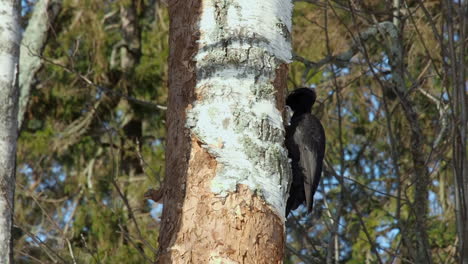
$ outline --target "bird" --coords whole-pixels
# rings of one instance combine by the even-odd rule
[[[316,100],[316,93],[314,89],[302,87],[291,92],[286,99],[286,105],[292,113],[291,119],[286,125],[285,145],[288,151],[288,157],[291,161],[292,175],[292,181],[286,206],[286,216],[288,216],[291,210],[297,209],[300,205],[305,203],[308,213],[312,212],[313,204],[313,197],[317,189],[321,176],[325,151],[325,145],[326,141],[324,129],[319,119],[311,113],[312,107]]]

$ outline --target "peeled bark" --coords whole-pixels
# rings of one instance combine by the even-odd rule
[[[18,95],[17,82],[19,51],[20,29],[19,22],[20,2],[16,0],[0,0],[0,263],[12,263],[13,257],[11,235],[14,201],[15,175],[15,164],[17,131]]]
[[[284,217],[289,181],[291,177],[284,141],[284,127],[281,113],[283,108],[286,88],[287,64],[291,59],[290,34],[292,4],[288,1],[274,0],[256,1],[202,1],[189,0],[169,2],[170,18],[169,93],[167,118],[168,134],[166,153],[167,170],[163,193],[164,207],[159,242],[158,263],[281,263],[283,258],[284,241]]]

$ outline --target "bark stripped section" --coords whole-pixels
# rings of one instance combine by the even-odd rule
[[[283,109],[282,114],[283,120],[286,120],[285,112],[284,110],[286,105],[287,89],[288,64],[283,64],[279,66],[279,67],[276,71],[276,77],[273,83],[273,84],[276,89],[277,93],[275,94],[276,100],[276,107],[279,109]]]
[[[211,180],[215,174],[216,162],[201,146],[197,140],[193,139],[191,143],[191,154],[186,179],[186,194],[181,211],[180,225],[178,232],[173,234],[174,242],[168,250],[160,255],[159,263],[282,263],[284,243],[283,234],[283,222],[271,210],[265,203],[262,198],[254,194],[245,185],[239,185],[237,191],[224,198],[216,197],[210,190]],[[164,230],[161,230],[161,235],[164,235]]]
[[[183,263],[174,253],[173,248],[180,243],[177,238],[183,232],[181,228],[182,206],[184,202],[186,187],[186,180],[191,148],[190,132],[185,128],[186,109],[194,99],[194,89],[196,81],[195,63],[192,59],[197,50],[198,32],[195,32],[201,5],[200,1],[194,0],[174,1],[169,2],[170,27],[169,44],[170,49],[169,53],[168,108],[166,116],[167,132],[167,139],[165,156],[166,162],[166,173],[163,188],[163,202],[164,206],[162,216],[159,239],[159,249],[157,263]]]
[[[169,2],[170,25],[169,92],[167,118],[168,134],[166,153],[166,177],[164,185],[164,206],[159,241],[159,249],[157,263],[282,263],[284,244],[284,220],[266,204],[264,200],[242,184],[238,185],[236,190],[225,197],[214,194],[211,189],[211,183],[216,174],[217,162],[214,157],[207,152],[206,148],[186,127],[186,110],[191,109],[196,99],[201,100],[195,95],[196,77],[196,66],[193,58],[197,51],[199,34],[197,27],[200,14],[201,1],[187,0]],[[279,80],[287,75],[287,66],[282,65],[276,70],[277,78],[272,82],[278,92],[276,95],[278,108],[282,109],[286,89],[285,80]]]

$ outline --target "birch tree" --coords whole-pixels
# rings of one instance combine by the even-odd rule
[[[17,84],[17,80],[19,53],[20,27],[19,23],[20,5],[20,1],[12,0],[1,0],[0,3],[0,263],[12,263],[12,258],[11,235],[13,212],[15,180],[15,164],[17,131],[18,93]]]
[[[20,92],[18,116],[18,127],[21,128],[21,126],[27,106],[31,90],[34,85],[36,74],[42,66],[41,55],[46,43],[50,26],[54,20],[60,9],[61,0],[38,0],[34,6],[34,10],[22,37],[20,51],[20,61],[19,86]]]
[[[290,36],[292,2],[279,0],[247,1],[192,0],[188,1],[173,1],[169,3],[170,24],[169,89],[167,122],[168,132],[166,157],[167,167],[166,179],[163,188],[163,200],[164,206],[160,236],[159,263],[281,263],[283,258],[284,238],[284,214],[290,176],[290,169],[284,144],[284,130],[282,112],[286,87],[287,64],[291,58]]]

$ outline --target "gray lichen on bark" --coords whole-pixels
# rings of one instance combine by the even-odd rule
[[[265,5],[243,1],[215,0],[206,2],[200,25],[199,51],[195,57],[197,64],[197,83],[195,91],[198,99],[187,112],[187,126],[218,163],[215,177],[212,182],[212,192],[223,195],[236,190],[238,184],[247,185],[253,191],[263,196],[266,202],[276,209],[279,215],[284,216],[285,201],[287,197],[288,183],[291,176],[286,150],[284,146],[284,130],[281,112],[276,107],[274,80],[276,71],[280,65],[291,61],[290,32],[291,3],[287,1],[266,1]],[[269,9],[276,17],[264,17],[264,9]]]

